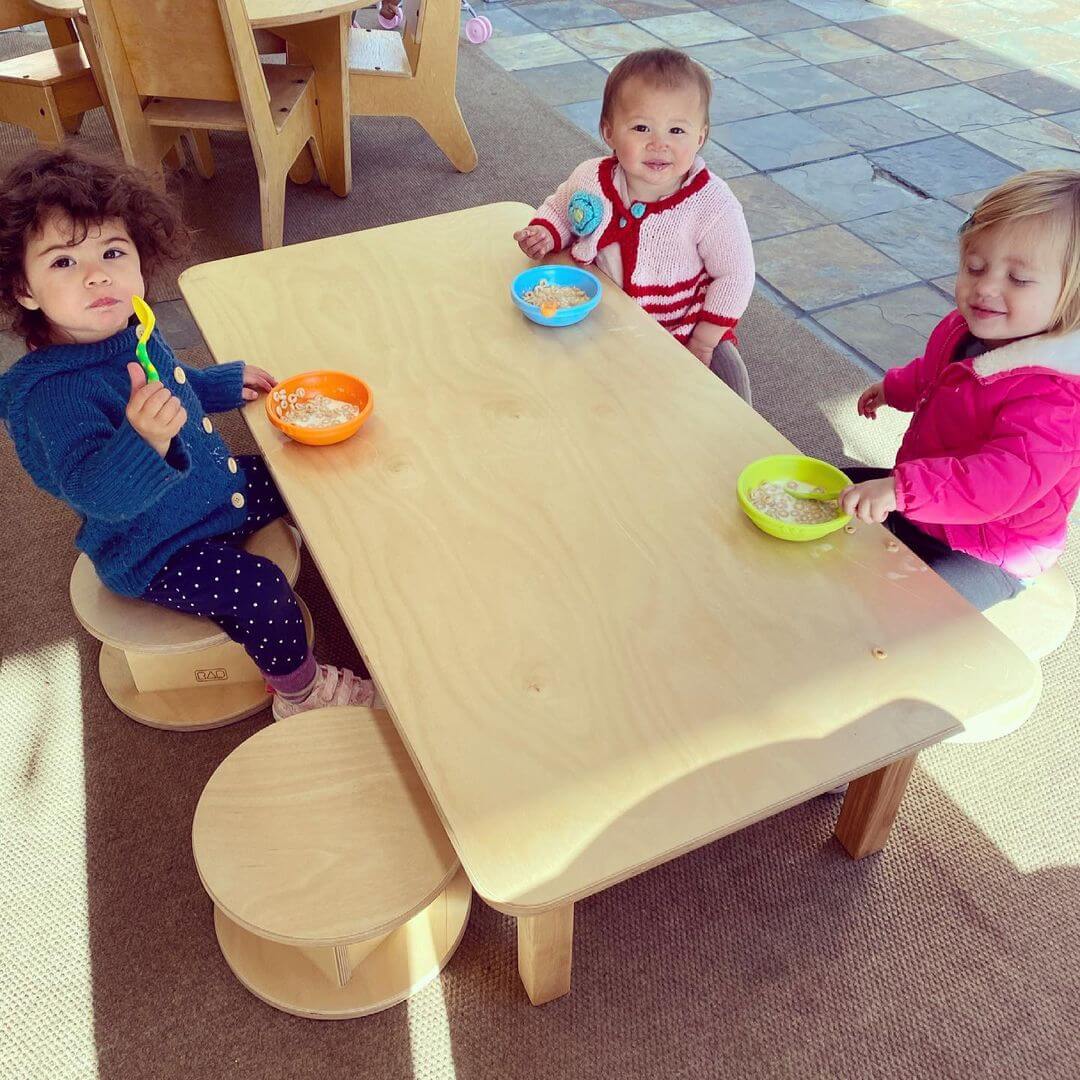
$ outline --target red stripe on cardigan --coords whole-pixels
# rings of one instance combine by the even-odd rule
[[[540,226],[545,228],[550,234],[554,242],[553,252],[558,253],[562,248],[562,244],[561,237],[558,230],[555,225],[546,219],[534,218],[529,223],[530,226]]]

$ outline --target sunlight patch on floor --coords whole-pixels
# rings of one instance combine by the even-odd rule
[[[449,1022],[442,986],[441,979],[435,979],[430,985],[406,1001],[409,1036],[412,1059],[412,1074],[415,1080],[452,1080],[456,1077]]]
[[[75,640],[70,639],[2,659],[0,674],[0,830],[4,839],[0,872],[0,990],[0,1062],[18,1062],[18,1076],[68,1080],[97,1077],[88,922],[82,712],[80,662]]]

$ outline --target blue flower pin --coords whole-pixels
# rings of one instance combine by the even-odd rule
[[[578,191],[570,199],[568,209],[571,229],[575,235],[582,237],[588,236],[598,228],[601,222],[603,214],[603,205],[599,197],[588,192]]]
[[[646,205],[640,202],[634,202],[630,208],[630,212],[634,218],[640,220],[644,215],[646,211]]]

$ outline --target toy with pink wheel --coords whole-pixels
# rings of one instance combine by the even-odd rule
[[[393,15],[388,18],[383,16],[381,9],[378,15],[378,22],[381,27],[386,30],[391,30],[396,28],[402,24],[402,12],[400,6],[394,10]]]
[[[467,0],[463,0],[462,6],[470,16],[465,26],[465,34],[468,41],[473,44],[481,44],[490,39],[493,33],[493,27],[491,22],[486,16],[478,15]]]

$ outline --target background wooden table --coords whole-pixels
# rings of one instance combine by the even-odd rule
[[[526,263],[510,236],[533,212],[521,204],[499,204],[194,267],[181,276],[181,288],[215,357],[262,363],[281,377],[314,367],[338,368],[361,375],[374,388],[374,415],[354,439],[329,449],[294,445],[268,424],[260,403],[246,409],[251,428],[408,746],[476,890],[494,907],[519,918],[519,966],[534,1002],[568,990],[573,902],[856,776],[843,811],[842,840],[856,856],[882,847],[916,753],[978,716],[1022,698],[1034,685],[1035,667],[981,616],[905,549],[891,551],[880,526],[807,544],[787,544],[758,532],[736,506],[735,479],[747,461],[792,447],[613,285],[584,324],[555,330],[529,324],[509,301],[509,281]]]
[[[306,62],[315,69],[328,187],[343,198],[351,192],[351,163],[348,56],[348,34],[352,10],[371,4],[352,0],[331,3],[326,0],[246,0],[246,6],[253,29],[272,29],[298,56],[293,62]],[[31,0],[43,14],[79,20],[79,33],[93,69],[97,62],[82,3],[77,0]],[[295,176],[301,183],[306,177]]]

